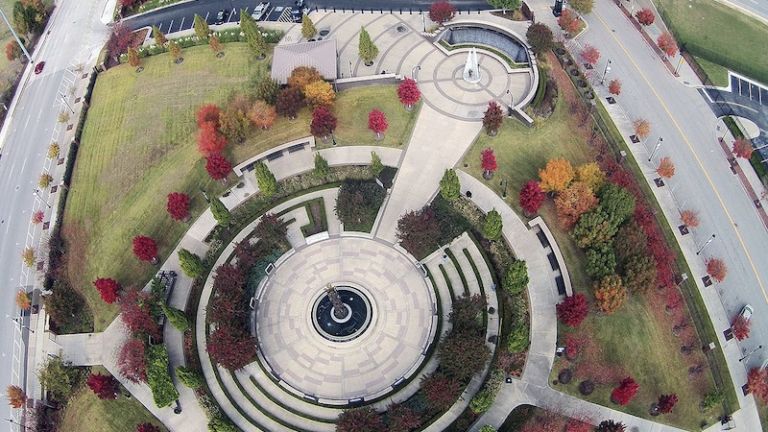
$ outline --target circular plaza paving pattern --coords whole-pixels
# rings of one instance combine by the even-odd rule
[[[257,339],[263,355],[275,375],[296,390],[321,400],[345,401],[361,398],[369,399],[387,393],[395,383],[410,376],[424,359],[424,352],[431,341],[437,322],[434,294],[420,271],[406,255],[384,242],[359,237],[342,237],[322,241],[300,249],[286,259],[280,262],[258,294],[258,308],[256,314]],[[318,299],[327,295],[325,291],[329,284],[335,287],[353,287],[369,302],[369,321],[362,331],[351,340],[333,341],[321,335],[313,318]]]

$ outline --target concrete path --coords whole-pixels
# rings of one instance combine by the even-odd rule
[[[420,209],[429,202],[437,190],[445,169],[452,167],[456,164],[471,145],[483,125],[479,122],[471,122],[456,120],[445,116],[427,105],[423,104],[410,141],[396,177],[394,185],[384,211],[381,222],[376,232],[376,236],[391,243],[396,243],[397,223],[401,215],[409,211]]]

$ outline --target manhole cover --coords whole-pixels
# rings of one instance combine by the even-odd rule
[[[397,32],[400,33],[406,32],[406,27],[402,25],[400,25],[396,27]]]

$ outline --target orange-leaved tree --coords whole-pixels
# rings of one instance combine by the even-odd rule
[[[20,387],[13,385],[9,385],[7,388],[7,396],[9,405],[14,408],[20,408],[27,404],[26,403],[27,397],[24,391]]]
[[[625,303],[627,296],[627,290],[623,285],[620,277],[616,275],[608,275],[594,285],[594,294],[597,306],[600,311],[607,314],[611,314],[619,309]]]
[[[649,135],[651,130],[651,126],[649,121],[644,119],[639,119],[633,122],[635,135],[641,139],[646,139]]]
[[[732,150],[735,155],[742,158],[746,159],[750,159],[754,151],[754,149],[750,141],[741,137],[733,142]]]
[[[727,274],[727,266],[721,259],[717,258],[711,258],[706,261],[707,274],[718,282],[722,282],[725,278]]]
[[[700,222],[698,217],[698,213],[693,210],[687,209],[682,211],[680,217],[681,221],[685,226],[690,228],[694,228],[698,227]]]
[[[668,179],[673,177],[675,173],[675,166],[670,157],[663,157],[660,162],[656,170],[657,173],[660,177]]]
[[[559,220],[566,229],[571,229],[581,216],[581,215],[596,207],[599,202],[588,185],[582,182],[574,182],[558,194],[554,201]]]
[[[575,174],[574,169],[571,163],[567,160],[559,158],[549,160],[544,168],[539,170],[540,184],[541,189],[546,192],[555,192],[564,190],[573,181]]]

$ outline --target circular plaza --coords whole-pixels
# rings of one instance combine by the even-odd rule
[[[342,237],[330,239],[301,248],[277,263],[275,269],[257,293],[256,332],[260,353],[274,375],[286,384],[306,396],[330,403],[345,404],[352,400],[368,400],[386,394],[411,375],[425,358],[424,353],[433,339],[437,320],[434,292],[427,284],[422,273],[406,255],[384,242],[359,237]],[[343,306],[334,309],[333,300]],[[344,309],[337,318],[333,312]]]

